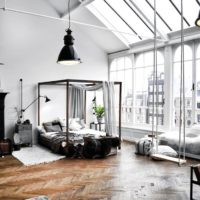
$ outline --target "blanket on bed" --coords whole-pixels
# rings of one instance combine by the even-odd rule
[[[49,139],[50,143],[50,147],[53,152],[58,153],[62,152],[62,142],[66,142],[66,132],[57,132],[50,134],[46,134],[45,136]],[[83,142],[83,136],[79,134],[72,133],[68,133],[69,141],[69,143],[75,145],[75,146],[79,144],[83,144],[84,140]]]

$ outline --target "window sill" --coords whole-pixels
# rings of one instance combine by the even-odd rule
[[[152,127],[151,126],[139,125],[122,125],[122,130],[123,128],[126,129],[130,129],[144,131],[152,132]],[[166,130],[163,129],[165,128],[159,127],[158,128],[158,132],[161,133],[165,132]],[[156,130],[154,127],[154,132],[156,132]]]

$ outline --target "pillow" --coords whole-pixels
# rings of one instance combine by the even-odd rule
[[[77,131],[81,129],[83,127],[74,119],[72,119],[69,125],[69,129],[74,130],[72,131]]]
[[[36,128],[39,133],[41,134],[46,133],[46,131],[43,126],[37,126]]]
[[[165,145],[158,145],[158,150],[156,153],[156,146],[153,147],[150,151],[150,155],[157,153],[159,154],[168,156],[173,157],[177,157],[178,155],[176,151],[170,147]]]
[[[190,128],[189,132],[191,133],[198,134],[200,135],[200,125],[196,125],[198,124],[194,125]]]
[[[66,119],[62,118],[60,118],[58,117],[55,121],[59,122],[61,126],[61,127],[65,127],[66,125]]]
[[[52,123],[53,126],[59,126],[60,128],[59,132],[60,131],[62,131],[62,126],[60,122],[61,121],[54,120]]]
[[[52,125],[52,122],[46,122],[42,124],[44,127],[45,129],[45,126],[49,126]]]
[[[200,134],[194,133],[188,133],[187,132],[186,137],[193,138],[200,136],[198,135]]]
[[[84,119],[81,119],[79,122],[82,127],[83,128],[81,129],[86,128],[87,124],[86,126],[85,121]]]
[[[46,122],[42,124],[46,132],[47,132],[48,127],[51,126],[52,126],[52,122]]]
[[[47,132],[57,132],[62,131],[60,125],[55,123],[54,124],[51,122],[46,122],[48,123],[43,123],[44,128],[46,131]]]

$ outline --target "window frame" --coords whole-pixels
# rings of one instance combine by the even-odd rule
[[[174,120],[173,108],[174,94],[173,96],[174,84],[173,80],[174,72],[174,62],[173,62],[175,51],[180,45],[180,43],[171,43],[173,44],[163,46],[158,50],[163,49],[162,51],[161,51],[164,57],[164,63],[165,83],[164,87],[165,89],[164,91],[165,95],[164,116],[164,125],[161,127],[159,127],[160,132],[161,131],[178,129],[174,126],[173,120]],[[192,85],[193,83],[195,89],[192,93],[192,124],[196,122],[197,122],[197,115],[196,111],[197,111],[196,107],[197,99],[197,91],[196,89],[197,85],[196,80],[197,62],[200,62],[200,53],[198,57],[197,55],[198,47],[200,52],[200,39],[198,39],[194,38],[194,39],[187,41],[184,42],[184,44],[189,46],[192,50],[192,70],[193,68],[192,77]],[[127,56],[131,58],[133,64],[132,77],[134,77],[134,73],[135,65],[136,55],[142,53],[152,50],[152,49],[143,50],[146,48],[142,48],[141,51],[122,54],[115,56],[110,57],[109,62],[109,67],[108,74],[109,72],[110,73],[110,63],[116,58]],[[122,124],[122,127],[127,128],[125,127],[134,128],[141,128],[139,126],[132,122],[130,125],[126,125]],[[151,130],[151,126],[149,125],[143,125],[141,129],[147,130]],[[134,116],[134,106],[132,106],[132,112]],[[134,92],[133,94],[133,102],[135,102]],[[134,79],[132,82],[133,86],[131,87],[134,88]],[[109,75],[109,79],[110,78],[110,74]]]
[[[126,69],[115,70],[112,70],[111,72],[111,66],[113,62],[117,59],[128,57],[132,62],[132,106],[122,105],[122,111],[123,113],[123,109],[130,109],[132,121],[130,123],[126,121],[127,122],[123,121],[123,116],[122,119],[122,127],[132,127],[144,126],[147,128],[151,128],[152,125],[151,124],[143,123],[136,123],[135,120],[135,110],[136,108],[140,108],[145,109],[149,107],[147,106],[137,106],[134,104],[135,100],[135,94],[134,90],[135,86],[134,75],[136,69],[139,68],[152,68],[153,66],[153,64],[149,65],[145,65],[138,67],[136,65],[136,56],[138,56],[140,54],[145,54],[151,52],[153,53],[152,49],[147,51],[141,52],[136,54],[132,54],[116,57],[112,59],[109,60],[109,80],[111,80],[111,73],[113,72],[122,71],[122,70],[125,72]],[[164,67],[164,74],[165,72],[164,54],[164,50],[165,49],[161,48],[157,51],[159,51],[163,57],[163,63],[158,65],[163,65]],[[162,109],[165,116],[164,110],[165,112],[164,105]],[[165,125],[160,125],[159,128],[164,126]]]
[[[192,97],[191,120],[191,125],[197,123],[197,118],[196,114],[198,110],[199,112],[200,110],[199,108],[199,110],[196,108],[197,100],[197,89],[196,91],[197,85],[196,79],[197,65],[197,61],[200,61],[200,56],[198,57],[197,58],[197,53],[198,47],[200,52],[200,41],[198,38],[197,40],[193,40],[188,42],[185,42],[185,45],[189,46],[191,49],[192,55],[192,59],[186,60],[184,61],[191,61],[192,63],[192,76],[191,89]],[[181,44],[179,44],[172,46],[173,50],[173,57],[175,53],[175,52],[180,45]],[[172,124],[172,129],[177,129],[173,123]],[[174,69],[174,61],[173,63],[173,71]],[[173,120],[174,118],[174,113],[173,115]],[[175,110],[171,111],[174,112],[174,111]],[[173,98],[174,100],[174,95]],[[187,78],[186,76],[185,78]],[[187,128],[189,128],[188,126]]]
[[[144,60],[145,54],[147,54],[151,52],[152,52],[152,56],[153,54],[153,50],[150,50],[146,51],[140,52],[136,54],[135,53],[135,60],[133,68],[133,77],[135,73],[134,71],[138,69],[145,68],[145,69],[148,68],[152,68],[154,67],[153,63],[149,65],[145,65],[144,63],[145,63],[143,60],[143,66],[136,66],[137,59],[136,57],[138,57],[142,55]],[[139,109],[143,108],[141,109],[148,109],[149,107],[148,105],[144,106],[136,106],[134,102],[133,104],[133,122],[134,126],[141,126],[141,125],[146,127],[147,128],[151,128],[152,126],[152,125],[150,122],[149,124],[145,123],[136,123],[136,121],[135,116],[136,118],[135,111],[136,113],[135,109],[139,108]],[[164,53],[164,49],[162,48],[160,48],[156,51],[159,52],[162,56],[163,62],[162,64],[158,64],[158,66],[162,66],[163,64],[164,70],[164,75],[165,73],[165,66]],[[134,101],[135,103],[136,96],[136,92],[134,92],[135,91],[135,87],[133,87],[133,90]],[[158,125],[159,129],[161,129],[165,126],[165,122],[163,119],[163,125]],[[165,108],[164,110],[165,105],[163,105],[162,111],[163,109],[163,114],[165,117]],[[134,79],[133,82],[135,83]],[[164,93],[165,95],[165,92]]]

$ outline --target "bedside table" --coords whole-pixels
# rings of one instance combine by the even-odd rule
[[[20,144],[28,144],[32,146],[32,124],[16,124],[15,127],[15,133],[18,133],[19,135],[20,140]]]
[[[105,127],[105,123],[100,122],[102,123],[96,122],[91,122],[90,125],[90,129],[99,130],[99,131],[104,131]],[[102,130],[102,125],[104,129]]]

